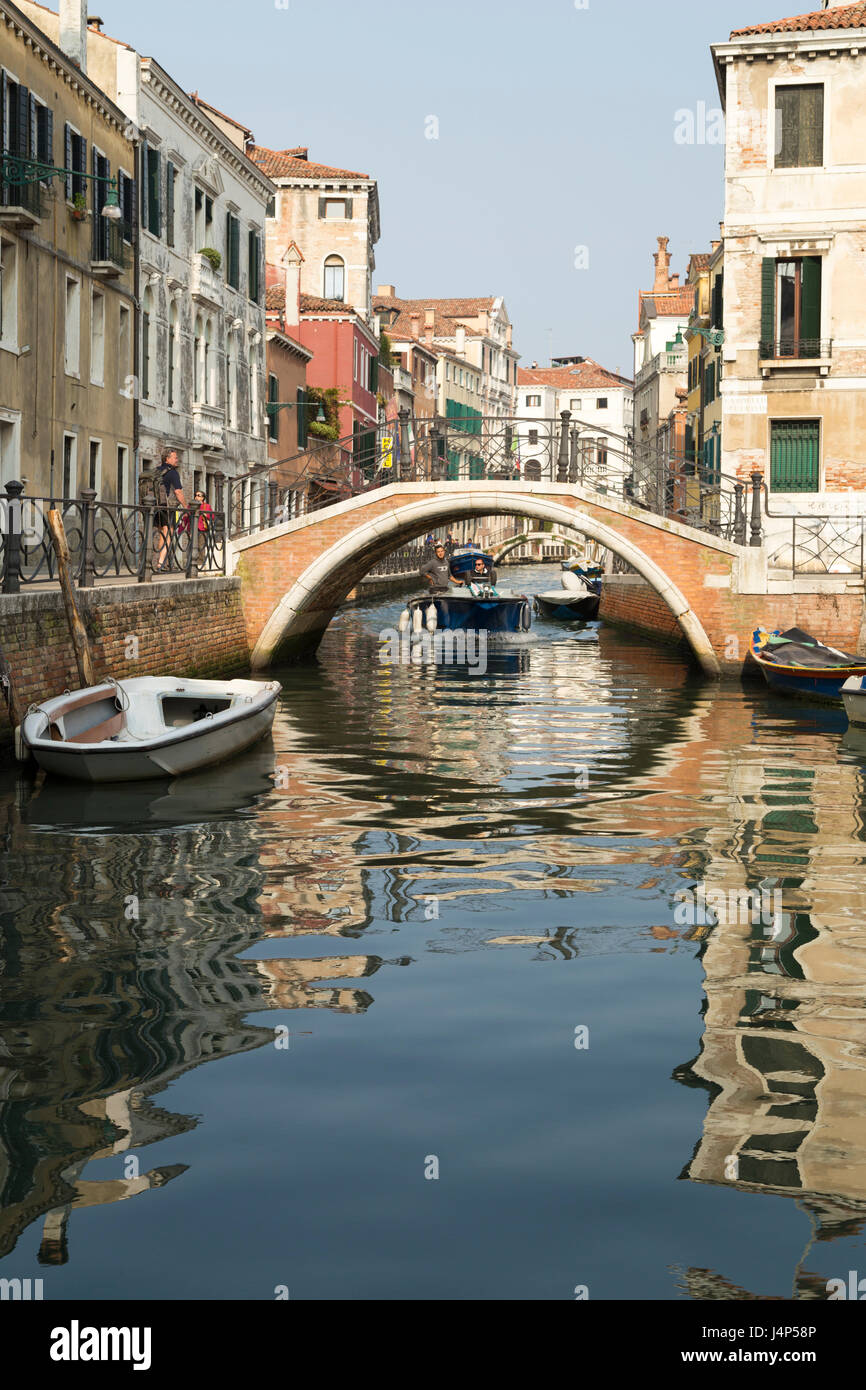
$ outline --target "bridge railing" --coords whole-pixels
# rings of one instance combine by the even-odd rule
[[[185,579],[226,573],[226,519],[221,512],[201,510],[197,502],[185,508],[158,510],[152,502],[117,504],[99,501],[93,489],[83,489],[79,498],[28,497],[19,481],[5,484],[5,497],[0,499],[0,585],[3,593],[14,594],[26,587],[57,582],[57,560],[48,525],[48,511],[60,511],[69,552],[69,568],[79,587],[91,587],[99,580],[148,582],[153,576]]]
[[[635,444],[628,434],[602,430],[563,411],[558,419],[469,415],[410,419],[404,410],[398,420],[373,433],[330,442],[318,441],[306,450],[256,470],[247,478],[230,482],[226,508],[231,536],[241,536],[314,512],[334,503],[395,482],[488,481],[571,484],[609,498],[621,499],[649,512],[744,545],[761,543],[760,474],[746,480],[729,477],[685,455],[683,449]]]

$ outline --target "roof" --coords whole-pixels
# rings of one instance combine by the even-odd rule
[[[699,271],[709,269],[710,253],[691,253],[689,260],[689,268]]]
[[[803,32],[866,27],[866,2],[852,4],[838,5],[804,14],[749,26],[731,32],[731,39],[749,35],[795,32]]]
[[[302,313],[326,313],[355,314],[355,308],[341,301],[301,293],[299,297],[300,301],[300,309]],[[268,297],[273,291],[267,291]]]
[[[374,307],[396,308],[406,313],[414,312],[423,314],[427,309],[433,309],[436,316],[444,320],[452,320],[467,317],[471,318],[492,310],[496,302],[496,296],[470,298],[422,299],[406,299],[397,297],[376,295],[373,300]]]
[[[283,288],[279,286],[273,286],[266,289],[265,298],[265,304],[266,310],[278,310],[284,308],[285,304],[285,292]]]
[[[200,97],[198,91],[194,91],[189,94],[194,103],[207,111],[213,112],[216,116],[237,128],[243,134],[248,137],[251,137],[252,133],[250,129],[232,117],[223,112],[210,103]]]
[[[581,363],[573,366],[553,368],[518,368],[517,381],[518,386],[546,385],[562,389],[594,389],[602,387],[617,388],[629,387],[633,384],[631,380],[609,371],[589,357]]]
[[[396,318],[386,329],[389,335],[398,334],[405,336],[419,336],[419,329],[429,333],[430,327],[426,320],[425,306],[416,307],[413,301],[410,305],[401,307]],[[434,338],[454,338],[457,328],[463,328],[468,338],[481,336],[475,328],[439,314],[434,311],[434,320],[432,328]],[[374,313],[386,306],[377,297],[372,304]]]
[[[305,147],[298,147],[276,151],[251,143],[247,151],[249,156],[269,178],[283,177],[305,179],[351,179],[370,180],[369,174],[309,162],[308,152]]]

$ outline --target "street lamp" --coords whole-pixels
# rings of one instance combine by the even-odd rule
[[[120,207],[116,178],[60,166],[53,166],[36,159],[4,153],[0,157],[0,183],[18,186],[47,182],[59,177],[65,178],[86,179],[98,184],[105,184],[107,188],[105,202],[100,214],[108,220],[115,222],[122,220],[122,211]]]
[[[122,211],[120,207],[118,194],[116,184],[112,181],[107,192],[104,205],[101,211],[101,216],[107,220],[114,222],[122,221]]]

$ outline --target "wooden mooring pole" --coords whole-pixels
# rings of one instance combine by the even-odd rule
[[[59,510],[53,509],[46,514],[52,541],[57,557],[58,575],[80,680],[82,687],[94,686],[95,682],[92,658],[88,636],[77,608],[69,565],[69,551],[62,516]]]

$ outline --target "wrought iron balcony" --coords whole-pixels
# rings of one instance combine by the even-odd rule
[[[0,225],[25,227],[36,225],[43,215],[46,191],[41,183],[33,181],[16,181],[11,167],[4,162],[2,186],[0,186]]]
[[[91,267],[93,273],[108,278],[120,275],[130,264],[130,244],[134,231],[128,224],[121,222],[112,222],[99,217],[94,219],[93,232],[93,243]]]
[[[818,338],[801,338],[797,340],[791,339],[760,340],[760,360],[778,361],[785,360],[817,360],[830,358],[832,354],[832,340],[822,340]]]

